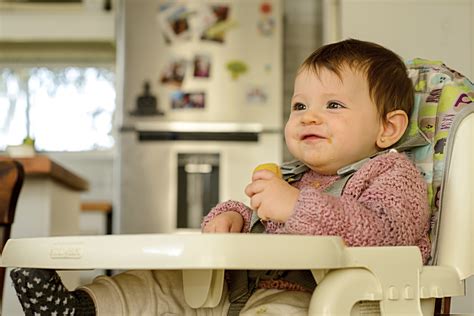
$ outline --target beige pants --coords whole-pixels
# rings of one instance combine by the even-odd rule
[[[193,309],[186,305],[184,298],[181,271],[162,271],[136,270],[119,274],[112,277],[102,276],[96,278],[92,284],[79,288],[88,292],[92,297],[95,303],[98,316],[109,315],[148,315],[194,315],[198,316],[202,315],[225,316],[229,307],[226,287],[224,290],[223,297],[217,307]],[[260,290],[256,291],[250,298],[239,315],[306,315],[311,296],[307,293],[290,291],[274,290]]]

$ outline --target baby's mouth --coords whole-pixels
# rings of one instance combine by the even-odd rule
[[[300,137],[300,141],[310,143],[322,141],[327,141],[327,143],[332,144],[332,138],[329,136],[324,136],[317,134],[305,134]]]
[[[306,141],[312,141],[325,139],[326,138],[320,135],[314,134],[306,134],[301,136],[301,140]]]

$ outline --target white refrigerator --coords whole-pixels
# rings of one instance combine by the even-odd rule
[[[249,182],[253,168],[264,162],[281,162],[283,138],[282,38],[282,0],[163,1],[155,0],[126,0],[121,3],[118,25],[117,63],[118,67],[118,125],[121,126],[118,137],[119,156],[116,171],[121,182],[114,230],[121,233],[156,233],[199,228],[202,218],[216,203],[230,199],[248,202],[243,190]]]

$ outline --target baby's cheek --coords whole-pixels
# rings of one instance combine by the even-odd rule
[[[285,124],[284,134],[286,142],[289,139],[290,135],[291,128],[290,126],[290,122],[287,122],[286,126]]]
[[[285,142],[289,150],[293,145],[292,142],[292,138],[290,133],[286,131],[288,130],[286,128],[285,130],[285,135],[284,133],[285,141]]]

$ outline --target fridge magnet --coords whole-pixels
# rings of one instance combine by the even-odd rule
[[[201,40],[208,41],[213,41],[219,43],[224,43],[225,37],[225,33],[237,23],[228,19],[230,9],[229,6],[219,5],[213,5],[210,7],[216,19],[209,27],[204,30],[201,36]]]
[[[228,20],[230,21],[225,21],[214,25],[206,30],[204,36],[205,36],[210,39],[218,39],[215,41],[217,41],[222,43],[226,32],[237,25],[237,22],[233,20]]]
[[[272,13],[272,7],[271,3],[270,3],[266,1],[262,2],[260,6],[260,10],[261,14],[266,15],[268,15]]]
[[[171,109],[205,109],[205,92],[190,92],[176,91],[171,94]]]
[[[217,17],[209,5],[199,5],[196,9],[193,15],[190,19],[191,27],[193,31],[193,34],[198,36],[198,38],[207,30],[217,23]]]
[[[189,41],[192,36],[190,24],[189,19],[193,12],[184,5],[180,4],[178,5],[169,5],[165,7],[161,7],[161,11],[159,11],[158,16],[159,23],[161,27],[163,35],[168,42],[173,43],[176,41]]]
[[[257,23],[257,28],[260,34],[266,37],[269,37],[273,35],[275,27],[275,21],[273,17],[271,16],[267,16],[269,17],[262,17]]]
[[[149,81],[145,81],[144,86],[144,90],[142,94],[137,97],[136,104],[136,109],[130,112],[131,115],[138,116],[164,115],[164,113],[158,109],[158,105],[157,98],[151,93],[150,89],[150,85]]]
[[[196,54],[193,61],[194,69],[193,73],[194,77],[201,78],[208,78],[210,77],[211,65],[211,59],[210,55],[204,54]]]
[[[248,86],[246,93],[246,98],[247,104],[262,104],[267,103],[268,95],[267,90],[265,87],[257,85],[253,85],[249,87]]]
[[[166,65],[161,74],[160,83],[174,86],[181,87],[185,75],[186,69],[186,63],[187,65],[186,59],[180,58],[173,59]]]
[[[271,36],[274,32],[275,24],[275,20],[272,15],[272,7],[271,3],[265,1],[261,3],[260,8],[260,13],[261,17],[257,23],[257,28],[260,34],[264,36]]]
[[[239,79],[238,78],[239,76],[247,72],[248,67],[247,66],[244,62],[237,60],[233,60],[235,61],[229,61],[226,66],[227,69],[230,73],[233,80]]]

